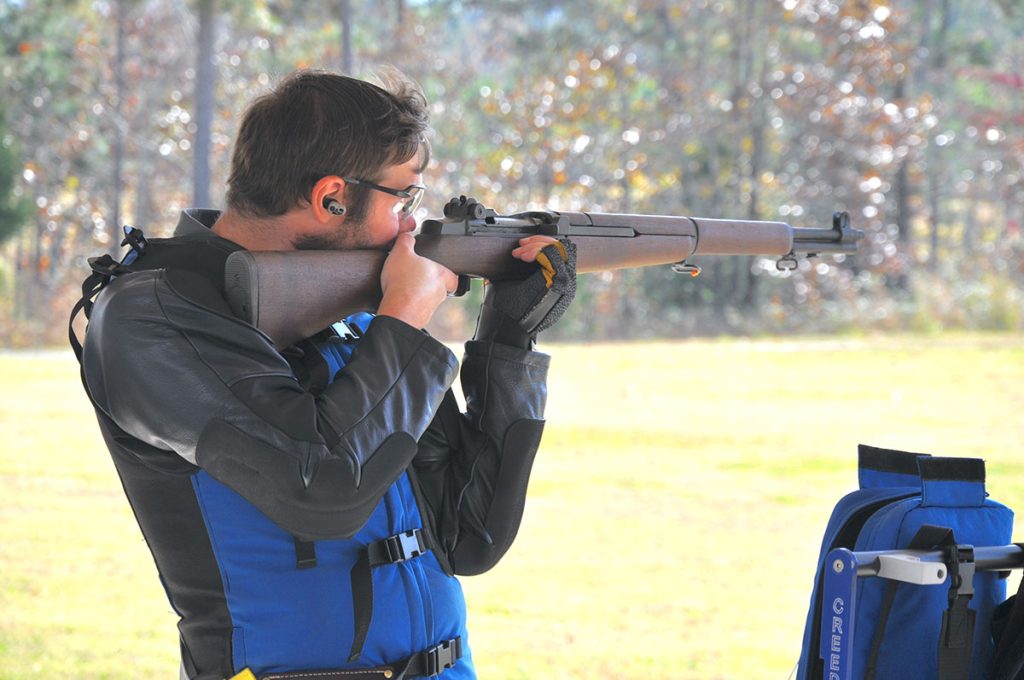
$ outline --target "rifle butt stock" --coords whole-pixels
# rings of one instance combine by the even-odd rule
[[[383,251],[239,251],[229,255],[225,269],[225,286],[228,303],[236,317],[256,327],[271,338],[277,348],[282,349],[301,339],[311,336],[350,314],[363,309],[375,310],[381,298],[380,274],[386,255]]]

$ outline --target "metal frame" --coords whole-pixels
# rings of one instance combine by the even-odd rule
[[[920,551],[900,550],[853,552],[843,547],[830,552],[826,558],[822,603],[819,657],[824,661],[825,677],[829,680],[850,680],[852,673],[857,580],[863,577],[878,577],[925,586],[947,583],[950,568],[946,561],[950,559],[950,551]],[[1024,551],[1018,545],[974,547],[974,571],[1002,571],[1024,568]],[[971,546],[957,546],[959,552],[968,552]]]

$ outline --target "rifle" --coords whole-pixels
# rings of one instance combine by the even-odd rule
[[[797,267],[796,256],[854,252],[864,232],[850,228],[848,212],[834,213],[832,228],[794,228],[783,222],[717,219],[671,216],[551,211],[532,211],[503,216],[470,198],[453,198],[444,208],[444,219],[425,219],[416,238],[416,253],[442,264],[460,276],[459,295],[468,290],[469,278],[502,279],[529,275],[535,266],[512,258],[510,252],[524,236],[539,234],[570,238],[577,246],[577,273],[581,273],[669,264],[677,272],[695,277],[701,269],[687,260],[697,255],[778,255],[777,267],[783,271]],[[354,312],[375,310],[381,299],[380,274],[387,252],[380,250],[343,251],[238,251],[228,257],[225,277],[228,302],[236,316],[261,329],[281,348],[311,335]]]

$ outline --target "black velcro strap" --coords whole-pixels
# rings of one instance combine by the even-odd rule
[[[359,659],[372,620],[373,602],[373,592],[372,569],[369,562],[368,551],[364,550],[360,555],[350,574],[353,601],[354,627],[354,637],[348,660],[352,664]]]
[[[863,444],[858,444],[858,467],[884,472],[915,476],[919,474],[918,459],[924,457],[931,457],[926,454],[908,452],[892,449],[886,449]]]
[[[73,325],[76,318],[81,311],[85,310],[87,319],[91,311],[92,302],[91,297],[82,297],[74,306],[70,314],[68,325],[68,336],[69,342],[78,361],[81,365],[83,353],[83,347],[75,333]]]
[[[969,676],[970,672],[976,616],[976,611],[968,607],[974,593],[973,582],[975,571],[973,546],[959,546],[954,543],[947,548],[950,585],[949,594],[949,607],[944,611],[938,647],[937,680],[958,680]]]
[[[373,606],[373,589],[372,568],[386,564],[393,564],[417,557],[426,552],[425,542],[421,529],[414,529],[371,543],[361,552],[358,560],[351,570],[350,577],[353,598],[354,630],[354,637],[348,661],[352,663],[359,659],[372,620]]]
[[[984,483],[986,478],[984,460],[973,458],[931,457],[919,459],[918,464],[922,480],[953,481],[960,481]]]
[[[970,673],[974,631],[976,623],[976,611],[968,607],[971,595],[956,597],[953,606],[944,611],[938,649],[937,680],[961,680],[969,677]]]

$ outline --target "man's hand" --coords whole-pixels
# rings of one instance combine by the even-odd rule
[[[399,235],[385,262],[381,275],[382,300],[378,308],[378,314],[396,318],[416,328],[423,328],[430,320],[433,314],[450,292],[457,288],[458,278],[454,273],[442,265],[416,254],[414,250],[415,240],[410,233],[404,232]]]
[[[486,339],[528,349],[535,340],[537,333],[553,325],[564,313],[575,296],[576,288],[576,247],[567,239],[560,240],[539,235],[522,238],[511,254],[519,260],[538,263],[538,270],[525,279],[498,281],[487,284],[474,339]]]

